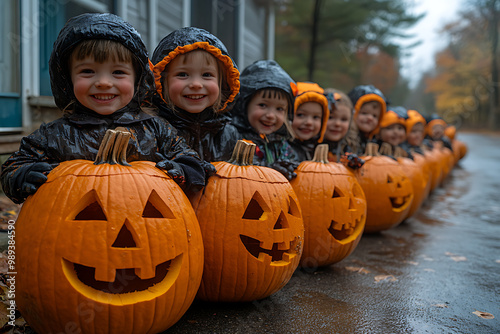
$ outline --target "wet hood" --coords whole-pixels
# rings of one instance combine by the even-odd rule
[[[289,75],[275,60],[259,60],[245,68],[240,77],[241,85],[239,98],[233,114],[233,122],[237,127],[242,128],[250,129],[251,127],[248,121],[246,106],[255,92],[262,89],[269,88],[280,89],[286,92],[290,99],[288,105],[288,109],[287,113],[290,117],[293,113],[294,101],[292,100],[293,94],[291,83],[295,84],[295,82]],[[286,133],[286,130],[280,132]]]
[[[83,40],[92,39],[103,39],[116,41],[128,48],[136,57],[140,65],[141,73],[136,73],[137,76],[135,94],[131,102],[134,106],[139,106],[145,99],[149,99],[153,92],[154,84],[152,73],[150,69],[147,51],[139,33],[128,23],[118,16],[111,14],[93,14],[87,13],[71,18],[66,24],[60,32],[54,44],[53,50],[49,62],[49,70],[51,81],[51,86],[55,101],[58,107],[62,109],[66,108],[71,101],[76,101],[73,91],[73,87],[70,74],[68,67],[68,60],[71,53],[75,46]]]
[[[161,79],[161,74],[172,60],[177,56],[196,49],[202,49],[210,53],[219,60],[225,70],[227,86],[223,91],[223,95],[227,98],[223,98],[221,112],[230,110],[240,89],[239,72],[235,63],[229,55],[225,46],[218,38],[207,31],[196,27],[186,27],[174,31],[161,40],[155,49],[152,57],[152,61],[154,65],[154,74],[157,92],[164,102],[162,91],[163,89]]]

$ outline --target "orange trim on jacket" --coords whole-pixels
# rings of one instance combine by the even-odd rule
[[[165,101],[163,94],[162,77],[162,73],[170,62],[179,55],[184,54],[197,49],[201,49],[210,53],[217,59],[222,62],[226,70],[226,79],[229,86],[232,90],[232,92],[220,110],[225,110],[228,104],[234,100],[239,91],[240,85],[239,77],[240,73],[233,65],[233,61],[229,56],[223,55],[220,49],[206,42],[194,42],[196,43],[176,47],[176,48],[155,65],[153,70],[155,81],[157,91],[163,100]]]
[[[305,82],[297,82],[297,84],[291,83],[292,90],[295,96],[294,109],[294,116],[299,106],[307,102],[316,102],[320,104],[323,110],[322,121],[318,143],[322,143],[326,132],[327,124],[330,113],[328,100],[324,93],[324,89],[315,83]]]

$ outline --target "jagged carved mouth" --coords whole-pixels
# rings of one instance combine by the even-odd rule
[[[408,196],[389,197],[392,207],[396,209],[399,209],[405,206],[409,201],[411,197],[411,195],[406,195]]]
[[[247,250],[252,256],[264,262],[265,257],[271,257],[271,262],[282,262],[288,264],[296,254],[294,253],[295,245],[296,241],[279,243],[273,243],[272,249],[266,249],[261,247],[261,242],[257,239],[252,238],[244,235],[240,235],[240,239]]]
[[[125,305],[153,299],[167,292],[176,280],[179,274],[182,262],[182,253],[173,259],[164,262],[156,266],[155,271],[155,276],[148,279],[142,279],[136,275],[136,269],[132,268],[124,269],[116,269],[115,278],[113,282],[99,281],[95,279],[95,268],[86,266],[69,261],[63,258],[62,263],[63,272],[71,285],[78,291],[85,296],[99,302],[116,305]]]
[[[333,237],[337,240],[340,241],[346,239],[352,235],[353,234],[356,227],[360,223],[363,218],[362,216],[361,218],[357,219],[355,219],[353,224],[345,224],[339,223],[333,220],[332,219],[331,224],[328,230]]]

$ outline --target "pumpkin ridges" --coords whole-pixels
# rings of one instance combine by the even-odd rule
[[[72,202],[77,202],[91,189],[99,189],[105,192],[104,197],[99,197],[102,202],[101,206],[110,202],[110,210],[119,210],[119,205],[127,204],[126,197],[131,193],[136,194],[136,202],[147,202],[150,191],[144,179],[155,186],[150,189],[155,189],[158,182],[161,189],[173,187],[170,194],[167,190],[161,190],[164,198],[168,197],[184,203],[186,209],[191,207],[182,192],[163,172],[154,169],[151,164],[147,167],[154,171],[155,177],[147,177],[130,168],[124,172],[106,176],[92,175],[81,177],[75,174],[68,161],[68,166],[63,163],[49,174],[52,182],[48,182],[40,188],[35,196],[27,201],[24,206],[26,214],[22,213],[19,221],[22,230],[31,230],[35,227],[44,232],[37,235],[28,233],[29,238],[20,237],[19,252],[20,267],[25,267],[23,249],[32,254],[32,247],[39,242],[38,253],[28,258],[28,266],[35,259],[39,262],[38,266],[30,266],[29,270],[35,271],[36,275],[23,275],[18,284],[31,284],[39,294],[37,302],[30,302],[31,296],[26,297],[20,292],[20,304],[27,303],[27,308],[38,313],[31,318],[37,331],[45,333],[65,330],[61,326],[72,320],[74,310],[77,314],[73,319],[83,332],[101,332],[107,328],[112,332],[121,333],[147,332],[154,326],[154,332],[159,332],[172,325],[172,319],[178,320],[184,313],[194,297],[201,275],[202,252],[201,233],[196,231],[197,226],[194,212],[187,210],[179,220],[184,225],[170,234],[188,238],[185,230],[191,230],[192,234],[190,245],[181,246],[186,252],[184,260],[189,262],[187,268],[192,267],[190,274],[181,272],[179,277],[186,282],[178,289],[176,284],[164,295],[171,299],[151,300],[136,303],[134,308],[121,308],[94,301],[89,297],[79,292],[67,294],[71,284],[66,276],[62,277],[62,259],[51,260],[52,254],[61,255],[65,258],[64,248],[68,245],[76,246],[69,241],[79,240],[81,247],[68,254],[72,260],[76,259],[82,263],[91,244],[87,241],[96,238],[88,232],[93,230],[91,224],[85,224],[78,234],[65,232],[62,224],[73,209]],[[157,242],[153,239],[165,231],[165,227],[158,225],[158,221],[149,221],[138,233],[147,237],[151,235],[152,239],[143,240],[142,246]],[[100,263],[112,266],[110,262],[115,254],[109,251],[109,247],[102,247]],[[34,212],[38,208],[44,208],[37,217],[38,225],[30,221],[28,211]],[[111,235],[107,228],[99,233],[99,238],[105,237],[104,243],[109,246]],[[144,263],[157,262],[153,259],[161,257],[148,252]],[[138,208],[124,208],[130,215],[125,217],[137,216]],[[37,275],[44,269],[50,270],[42,278],[50,278],[49,282],[41,280]],[[111,187],[117,183],[126,183],[131,176],[135,179],[125,187]],[[116,222],[101,222],[105,225],[113,223],[117,226],[122,226],[125,220],[116,220]],[[149,233],[150,229],[159,226],[164,228],[157,234]],[[92,321],[84,317],[94,311],[98,314]],[[120,195],[114,199],[106,197],[121,191]],[[164,309],[171,309],[181,307],[167,315]],[[154,313],[141,314],[152,306]],[[113,170],[104,164],[99,170]],[[43,206],[45,198],[50,198],[50,204]],[[155,305],[162,304],[167,307],[155,309]],[[65,170],[69,175],[60,174],[60,170]],[[113,215],[107,210],[108,221]],[[80,172],[85,166],[75,166]],[[59,221],[50,219],[56,214]],[[52,301],[46,306],[38,301],[46,303]],[[36,241],[26,245],[31,239]],[[133,264],[134,269],[141,266]],[[136,226],[134,222],[130,222],[131,226]],[[134,319],[138,314],[141,319]],[[56,189],[61,186],[63,191]],[[46,196],[51,193],[57,195]]]
[[[207,256],[204,274],[198,297],[204,299],[214,301],[249,301],[262,298],[278,290],[285,284],[283,280],[292,274],[298,263],[298,256],[293,257],[284,265],[275,266],[270,256],[262,253],[260,249],[243,243],[242,236],[258,240],[260,246],[272,249],[275,243],[293,242],[285,238],[291,238],[298,218],[288,216],[284,208],[288,203],[288,198],[293,192],[287,180],[280,174],[272,169],[256,166],[236,166],[226,162],[214,163],[218,172],[209,179],[203,196],[196,196],[191,200],[200,219],[200,224],[204,238]],[[252,214],[243,221],[247,209],[254,196],[264,212],[264,216],[258,219]],[[282,211],[289,225],[289,229],[276,232],[273,228]],[[242,157],[253,157],[253,154],[241,153]],[[261,263],[256,257],[262,257],[265,262]],[[224,197],[215,197],[224,193]],[[277,202],[270,202],[274,197]],[[259,211],[253,213],[261,215]],[[294,248],[289,252],[295,252]]]

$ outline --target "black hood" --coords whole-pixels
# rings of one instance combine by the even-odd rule
[[[140,73],[136,73],[137,76],[135,94],[131,102],[135,106],[140,106],[145,99],[149,99],[154,90],[154,79],[149,64],[147,49],[143,42],[139,33],[128,23],[121,18],[113,14],[97,14],[87,13],[71,18],[61,30],[54,44],[53,50],[49,62],[49,70],[51,81],[51,86],[55,101],[58,107],[62,109],[66,108],[71,101],[76,101],[73,91],[73,87],[70,74],[68,67],[68,61],[72,51],[76,45],[84,40],[95,39],[103,39],[115,41],[123,45],[130,50],[137,59],[140,66]]]
[[[293,115],[294,101],[294,95],[292,90],[291,83],[296,83],[284,69],[274,60],[259,60],[245,68],[240,77],[241,85],[239,98],[233,114],[233,122],[237,127],[242,128],[251,129],[250,125],[248,121],[246,107],[251,98],[258,90],[271,88],[283,90],[289,98],[287,116],[290,117]]]
[[[192,27],[186,27],[174,31],[162,39],[155,49],[152,57],[152,61],[154,65],[154,73],[157,92],[164,101],[162,93],[163,89],[162,85],[161,74],[172,60],[177,56],[196,49],[202,49],[212,54],[224,68],[226,76],[222,91],[223,95],[222,104],[222,108],[217,112],[224,112],[230,110],[238,94],[240,88],[239,73],[236,63],[229,55],[225,45],[214,35],[203,29]]]

